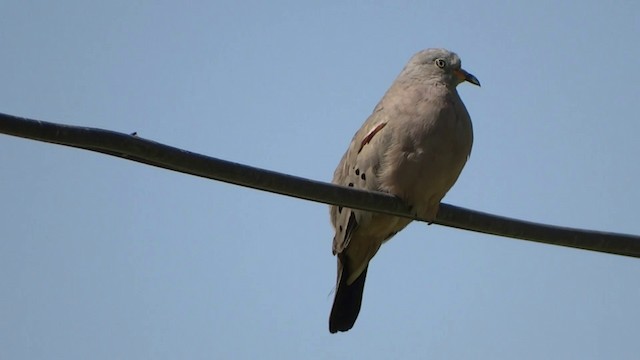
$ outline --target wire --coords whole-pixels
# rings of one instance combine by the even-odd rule
[[[312,201],[389,214],[424,221],[412,214],[407,206],[397,198],[381,192],[370,192],[275,172],[210,157],[141,138],[133,134],[127,134],[101,129],[66,125],[29,119],[0,113],[0,133],[93,151],[175,171],[251,188]],[[493,215],[442,203],[434,223],[451,227],[512,238],[613,254],[640,257],[640,236],[578,229],[540,224]]]

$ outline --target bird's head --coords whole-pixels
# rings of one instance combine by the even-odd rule
[[[461,68],[461,61],[457,54],[445,49],[426,49],[415,54],[409,61],[405,67],[402,74],[410,78],[416,79],[417,78],[429,81],[443,82],[454,87],[461,83],[466,81],[478,86],[480,86],[479,80],[473,75]]]

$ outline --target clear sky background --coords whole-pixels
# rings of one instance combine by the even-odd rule
[[[639,234],[640,128],[640,1],[562,3],[555,1],[502,2],[412,1],[382,2],[218,1],[214,2],[78,1],[37,2],[4,0],[0,4],[0,112],[44,120],[125,132],[215,157],[328,182],[349,141],[412,54],[426,47],[445,47],[460,54],[465,68],[481,80],[482,89],[464,83],[458,89],[474,121],[475,143],[470,161],[444,202],[474,209],[533,221],[582,228]],[[490,236],[422,223],[414,223],[383,247],[370,266],[362,311],[353,331],[332,336],[327,330],[336,271],[327,206],[185,175],[81,150],[0,135],[0,359],[538,359],[636,359],[640,329],[640,260]]]

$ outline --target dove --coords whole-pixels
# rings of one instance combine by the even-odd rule
[[[461,61],[457,54],[444,49],[427,49],[414,54],[355,135],[334,172],[333,184],[394,195],[406,203],[418,217],[431,221],[435,219],[442,199],[457,180],[472,150],[473,132],[470,117],[456,89],[457,85],[465,81],[480,86],[477,78],[461,68]],[[348,331],[353,327],[361,308],[364,286],[369,264],[381,245],[410,223],[410,219],[336,206],[330,206],[330,216],[335,232],[332,250],[337,259],[337,281],[334,300],[329,319],[329,329],[331,333]]]

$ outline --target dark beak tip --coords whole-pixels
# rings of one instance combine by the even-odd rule
[[[481,85],[479,81],[474,75],[468,74],[466,78],[465,79],[466,81],[479,87],[481,87]]]

